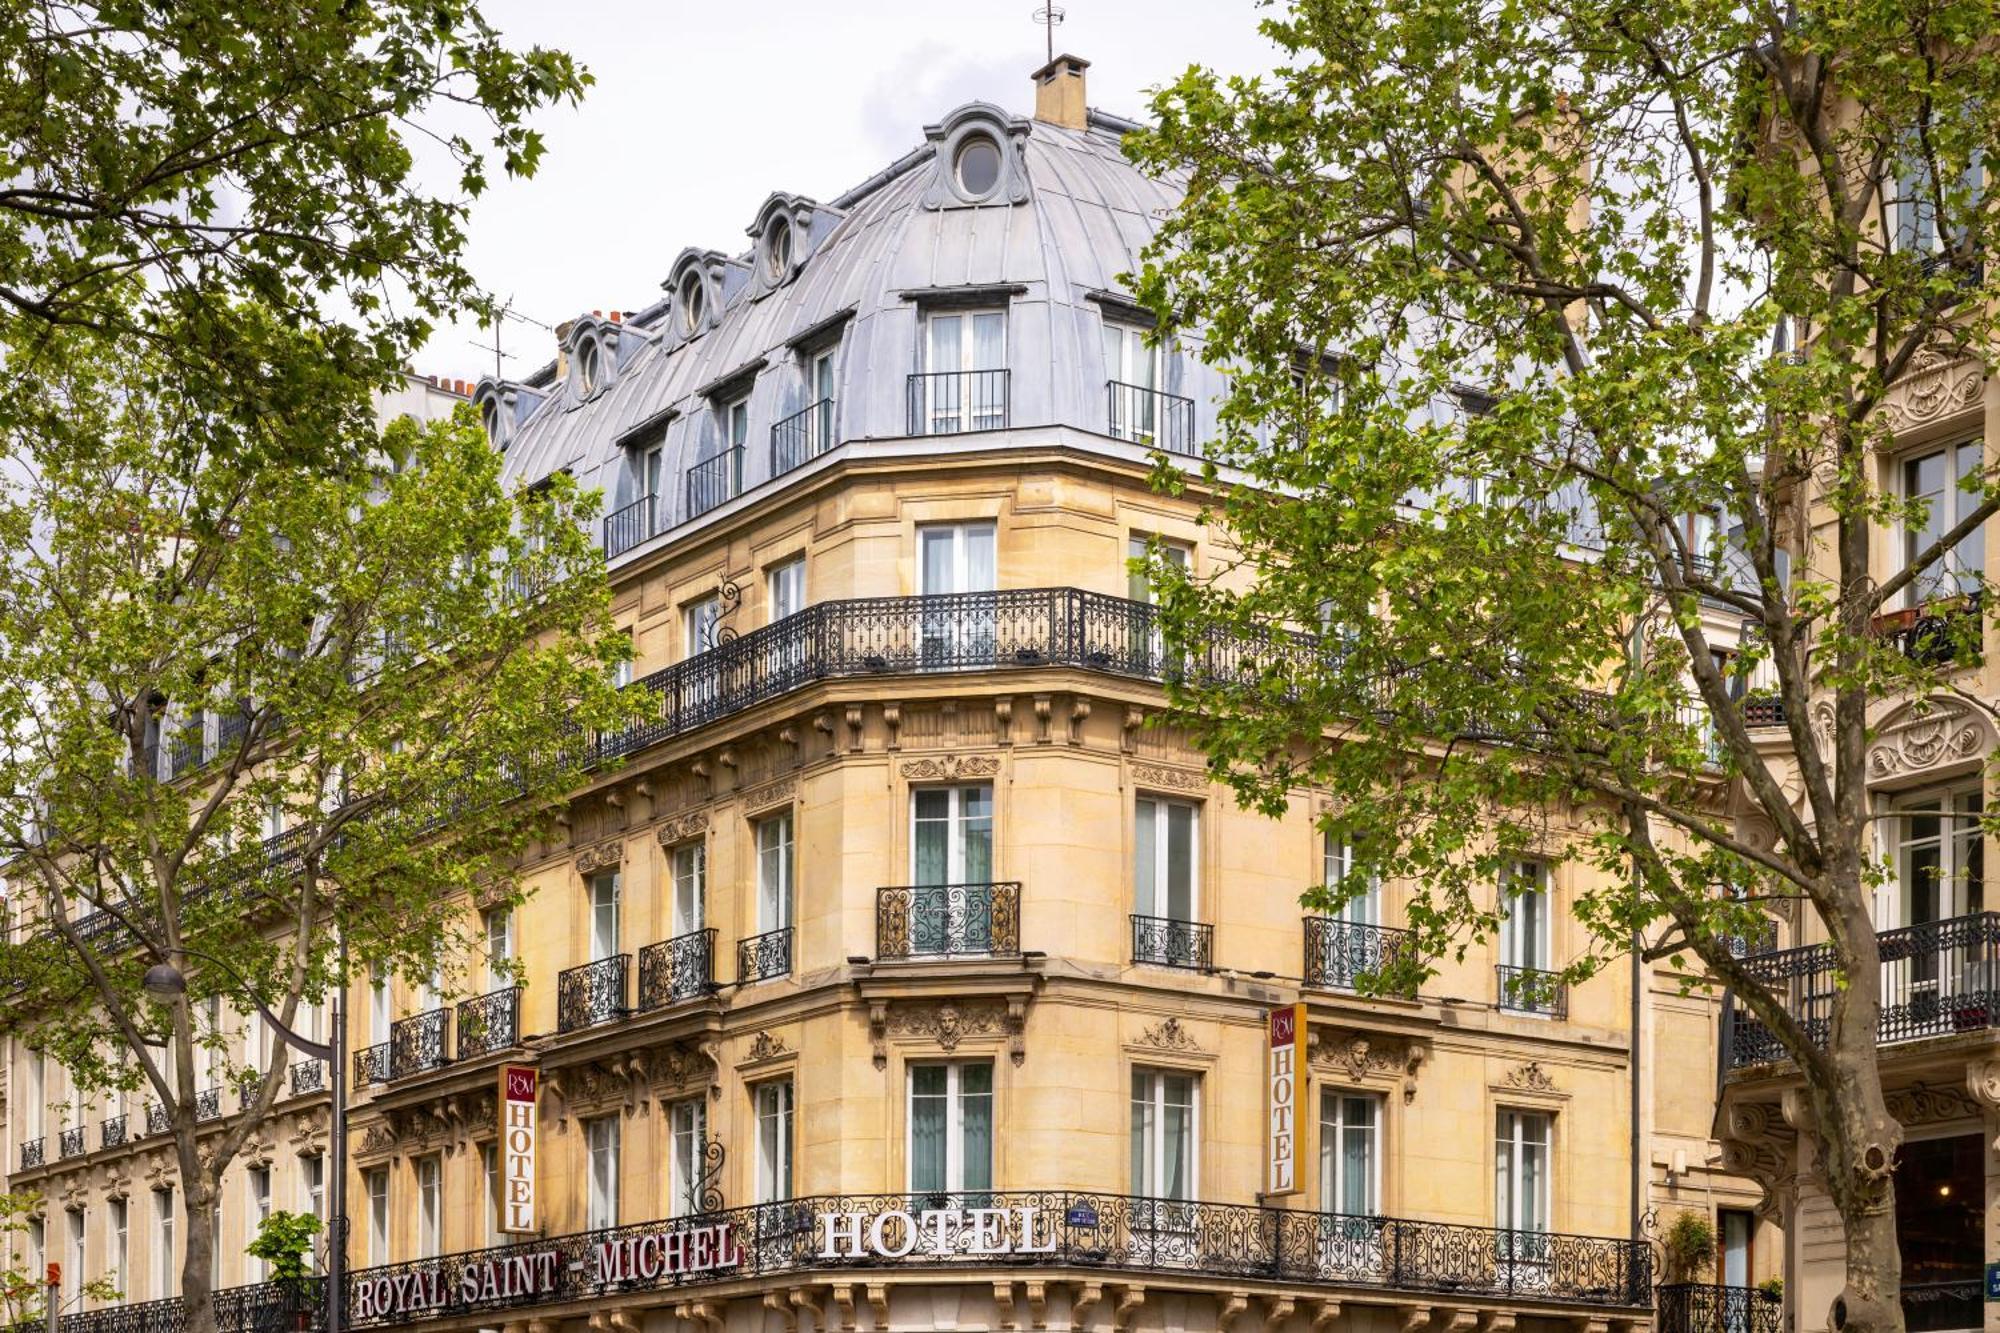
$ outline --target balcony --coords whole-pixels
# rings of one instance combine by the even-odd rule
[[[739,941],[737,955],[737,974],[739,982],[746,983],[787,976],[792,971],[792,927],[784,927]]]
[[[26,1170],[39,1168],[45,1165],[45,1140],[42,1136],[23,1141],[20,1151],[21,1169]]]
[[[690,520],[733,499],[742,492],[744,448],[740,445],[694,464],[686,474],[687,502],[686,516]]]
[[[563,971],[558,978],[558,1031],[566,1033],[609,1022],[629,1012],[625,999],[629,955],[619,954]]]
[[[799,467],[831,449],[835,442],[835,406],[833,398],[825,398],[774,424],[771,429],[771,476],[776,477]]]
[[[357,1088],[388,1082],[390,1063],[390,1043],[384,1042],[357,1050],[354,1055],[354,1083]]]
[[[883,960],[937,959],[1013,956],[1020,952],[1020,882],[992,882],[988,883],[886,887],[878,889],[877,922],[877,958]]]
[[[1307,917],[1304,922],[1305,936],[1304,976],[1307,987],[1354,990],[1358,979],[1379,973],[1385,966],[1404,957],[1413,946],[1413,935],[1407,930],[1321,917]]]
[[[1212,924],[1135,914],[1130,917],[1132,932],[1132,962],[1203,972],[1212,970]]]
[[[2000,913],[1987,912],[1877,932],[1881,985],[1877,1042],[1887,1045],[1952,1034],[2000,1028]],[[1745,969],[1773,990],[1816,1045],[1823,1046],[1829,1036],[1837,987],[1833,949],[1824,943],[1753,955],[1744,960]],[[1729,1067],[1740,1069],[1790,1058],[1774,1033],[1731,1000],[1724,1005],[1723,1025]]]
[[[650,1011],[714,992],[713,955],[716,932],[713,928],[703,928],[646,946],[638,953],[638,1009]]]
[[[325,1060],[294,1057],[287,1069],[291,1094],[297,1096],[328,1091],[328,1066]]]
[[[1567,1019],[1567,992],[1559,974],[1532,968],[1499,964],[1496,968],[1498,987],[1498,1008],[1507,1012],[1539,1015],[1559,1020]]]
[[[936,436],[1006,428],[1009,424],[1010,371],[1002,369],[911,374],[908,378],[908,434],[915,436]]]
[[[1663,1283],[1656,1289],[1656,1333],[1784,1333],[1785,1325],[1782,1299],[1756,1288],[1716,1285]]]
[[[128,1117],[122,1114],[115,1117],[105,1119],[100,1126],[100,1147],[106,1149],[120,1147],[127,1143]]]
[[[517,985],[461,1002],[457,1007],[456,1055],[461,1062],[512,1048],[519,1044],[519,1004],[521,991]]]
[[[1870,629],[1893,646],[1903,656],[1919,666],[1965,665],[1978,656],[1982,625],[1980,595],[1976,593],[1943,599],[1910,609],[1876,616]]]
[[[1108,404],[1108,433],[1115,438],[1180,455],[1199,457],[1204,455],[1195,436],[1195,404],[1193,400],[1159,391],[1148,387],[1111,380],[1106,385]]]
[[[221,1087],[203,1088],[195,1093],[194,1101],[195,1117],[198,1122],[219,1119],[222,1114]]]
[[[86,1150],[85,1126],[78,1125],[60,1130],[59,1141],[59,1157],[63,1159],[82,1156]]]
[[[663,530],[657,496],[648,495],[609,513],[603,519],[604,531],[603,546],[606,559],[612,559],[637,546]]]
[[[449,1010],[440,1007],[392,1023],[390,1034],[389,1077],[394,1080],[442,1068],[448,1061],[447,1030]]]
[[[146,1107],[145,1116],[146,1134],[151,1135],[165,1134],[170,1126],[170,1121],[165,1105],[158,1103],[151,1103]]]

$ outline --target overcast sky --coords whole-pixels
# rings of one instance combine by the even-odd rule
[[[674,257],[687,245],[739,252],[757,207],[773,189],[830,200],[922,141],[922,127],[964,101],[983,98],[1022,115],[1032,111],[1031,72],[1044,62],[1044,33],[1030,18],[1037,0],[607,0],[486,0],[485,11],[514,44],[561,46],[587,65],[597,80],[581,107],[541,116],[549,151],[537,176],[526,183],[501,180],[474,206],[468,258],[477,279],[535,321],[551,325],[590,309],[639,309],[653,301]],[[1093,106],[1132,117],[1144,112],[1147,91],[1197,62],[1227,74],[1266,71],[1276,52],[1255,30],[1261,11],[1255,0],[1067,0],[1055,47],[1089,59],[1088,100]],[[439,331],[414,361],[422,373],[475,379],[494,367],[490,335],[470,324]],[[552,334],[517,322],[503,332],[507,375],[523,375],[553,355]]]

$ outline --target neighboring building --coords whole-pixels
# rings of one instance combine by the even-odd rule
[[[477,920],[484,951],[433,987],[358,984],[346,999],[352,1064],[349,1323],[552,1330],[983,1328],[1487,1330],[1632,1327],[1651,1318],[1651,1254],[1639,1210],[1740,1201],[1689,1098],[1715,1086],[1713,1004],[1617,968],[1574,990],[1508,988],[1573,956],[1585,937],[1565,908],[1590,870],[1527,859],[1512,874],[1529,885],[1500,934],[1410,998],[1363,998],[1349,983],[1402,943],[1400,886],[1378,885],[1334,921],[1301,916],[1299,892],[1347,865],[1314,825],[1325,806],[1310,792],[1279,822],[1239,810],[1163,712],[1164,644],[1128,558],[1155,539],[1201,572],[1222,561],[1192,499],[1162,497],[1147,482],[1157,450],[1197,461],[1222,384],[1191,347],[1149,349],[1146,318],[1119,286],[1176,189],[1138,174],[1119,153],[1126,122],[1084,108],[1084,62],[1065,55],[1038,73],[1034,120],[971,103],[926,129],[924,146],[830,204],[774,193],[756,214],[747,255],[686,250],[650,309],[565,324],[556,363],[521,383],[484,381],[472,397],[517,483],[565,470],[603,493],[615,609],[658,717],[602,746],[621,760],[575,799],[559,837],[529,850],[525,906]],[[86,1257],[115,1253],[139,1275],[127,1296],[171,1295],[177,1217],[170,1157],[138,1105],[80,1109],[56,1126],[60,1074],[15,1060],[13,1180],[84,1216]],[[325,1204],[326,1070],[310,1063],[225,1188],[222,1283],[258,1281],[240,1250],[262,1208]],[[502,1064],[534,1066],[541,1083],[535,1235],[501,1233],[496,1083]],[[1270,1013],[1302,1004],[1292,1192],[1271,1195]],[[1205,668],[1254,670],[1259,644],[1214,647]]]

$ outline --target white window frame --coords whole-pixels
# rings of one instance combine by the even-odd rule
[[[1129,1102],[1132,1142],[1140,1149],[1142,1168],[1139,1177],[1129,1182],[1129,1193],[1141,1197],[1193,1202],[1201,1197],[1202,1076],[1197,1072],[1183,1069],[1137,1066],[1132,1069],[1132,1082],[1145,1081],[1144,1098],[1134,1086]],[[1168,1172],[1166,1123],[1167,1095],[1170,1080],[1185,1080],[1188,1090],[1187,1176],[1184,1194],[1170,1195],[1163,1193]]]
[[[248,1206],[248,1239],[253,1240],[259,1235],[262,1224],[270,1215],[272,1204],[272,1174],[269,1166],[252,1165],[246,1173],[245,1183]],[[268,1267],[264,1260],[248,1253],[246,1248],[246,1277],[249,1282],[262,1283],[267,1279]]]
[[[1111,391],[1124,400],[1131,419],[1122,422],[1115,407],[1107,424],[1107,432],[1116,438],[1150,445],[1157,437],[1159,425],[1161,381],[1164,361],[1160,348],[1145,343],[1146,330],[1138,325],[1104,317],[1101,338],[1107,380],[1119,386]]]
[[[989,882],[998,869],[992,864],[997,850],[997,814],[993,784],[988,781],[940,786],[913,787],[910,792],[909,882],[913,885],[921,883],[919,861],[919,830],[925,824],[944,824],[946,831],[946,885]],[[988,866],[985,879],[971,879],[966,858],[969,828],[976,821],[986,825]],[[919,802],[923,796],[943,794],[947,802],[947,814],[941,819],[927,819],[919,816]],[[984,795],[986,813],[982,816],[966,814],[967,799],[974,794]]]
[[[66,1241],[65,1267],[62,1276],[62,1288],[64,1304],[73,1308],[80,1303],[82,1285],[87,1259],[87,1214],[83,1206],[65,1209]]]
[[[155,1299],[167,1299],[179,1294],[179,1268],[176,1262],[176,1191],[171,1185],[152,1191],[154,1212],[153,1223],[153,1270]]]
[[[390,1179],[388,1168],[377,1168],[363,1173],[363,1187],[368,1209],[367,1254],[370,1266],[384,1265],[390,1261]]]
[[[700,1211],[699,1189],[705,1166],[704,1156],[707,1143],[707,1110],[705,1097],[695,1096],[674,1101],[666,1107],[669,1136],[669,1184],[668,1217],[690,1216]]]
[[[754,843],[756,857],[758,934],[789,928],[795,924],[796,900],[796,840],[792,809],[787,808],[759,816],[753,823]],[[776,830],[775,842],[767,838],[767,830]],[[772,874],[773,852],[778,854],[775,860],[777,874]]]
[[[923,320],[921,352],[925,370],[922,426],[925,434],[948,434],[1000,428],[1006,420],[1006,386],[1008,363],[1009,312],[1006,306],[940,309],[929,312]],[[1000,365],[980,365],[975,321],[987,318],[999,319]],[[957,323],[955,364],[940,364],[936,328],[947,321]],[[992,410],[993,396],[980,392],[990,381],[972,378],[940,380],[941,375],[971,375],[987,371],[1000,377],[999,413]],[[939,391],[941,385],[951,386],[944,393]]]
[[[991,519],[962,522],[921,524],[917,529],[917,555],[919,592],[924,595],[944,595],[995,591],[998,580],[997,524]],[[930,581],[930,564],[927,558],[928,543],[939,538],[946,540],[950,547],[948,587],[933,587]],[[975,539],[982,536],[991,554],[989,576],[982,578],[972,555]]]
[[[622,935],[622,872],[616,868],[594,874],[587,880],[588,930],[591,963],[619,955]]]
[[[1925,545],[1949,532],[1979,504],[1979,497],[1958,488],[1969,455],[1974,474],[1985,468],[1985,439],[1977,436],[1907,451],[1894,459],[1894,490],[1900,500],[1913,500],[1911,471],[1933,456],[1942,460],[1945,474],[1935,504],[1941,512],[1935,516],[1935,536],[1924,538]],[[1930,571],[1914,577],[1902,592],[1902,606],[1908,610],[1963,594],[1985,573],[1985,524],[1943,554]],[[1905,521],[1898,525],[1896,572],[1908,569],[1917,553],[1917,535]],[[1960,546],[1973,545],[1980,561],[1976,569],[1967,565],[1961,557]]]
[[[1495,1150],[1495,1227],[1500,1231],[1539,1236],[1551,1230],[1553,1196],[1554,1116],[1545,1111],[1503,1106],[1496,1109]],[[1541,1154],[1541,1170],[1531,1197],[1524,1187],[1525,1165],[1537,1146]],[[1538,1127],[1539,1137],[1529,1132]]]
[[[586,1199],[585,1222],[586,1230],[595,1231],[616,1227],[619,1223],[620,1161],[620,1120],[616,1113],[583,1121],[586,1156]]]
[[[1202,806],[1200,802],[1182,800],[1142,792],[1135,800],[1135,842],[1134,871],[1138,889],[1134,910],[1143,916],[1196,923],[1201,920]],[[1171,811],[1184,810],[1190,813],[1190,844],[1188,860],[1188,903],[1185,917],[1175,917],[1172,912],[1169,858]],[[1137,854],[1137,840],[1147,837],[1146,821],[1138,812],[1145,807],[1152,807],[1150,836],[1153,842],[1153,875],[1150,883],[1138,882],[1140,860]]]
[[[443,1254],[443,1179],[441,1155],[432,1154],[417,1158],[415,1163],[417,1202],[416,1258],[432,1258]]]
[[[768,623],[775,623],[805,609],[807,605],[807,561],[803,553],[770,565],[766,573]]]
[[[319,1153],[307,1153],[299,1155],[300,1191],[303,1211],[326,1222],[326,1155]]]
[[[133,1296],[129,1279],[130,1237],[129,1197],[118,1196],[108,1199],[110,1215],[108,1230],[112,1253],[110,1279],[117,1290],[116,1304],[128,1304]]]
[[[1498,942],[1501,963],[1506,966],[1545,972],[1553,972],[1552,922],[1554,903],[1553,871],[1547,862],[1525,858],[1512,863],[1503,870],[1499,890],[1500,933]],[[1520,902],[1531,896],[1538,898],[1541,906],[1534,912],[1531,927],[1524,930],[1517,909]],[[1523,878],[1530,879],[1536,887],[1518,894],[1509,892],[1511,885]]]
[[[1320,1110],[1320,1165],[1321,1211],[1325,1213],[1346,1213],[1342,1205],[1349,1182],[1345,1151],[1347,1133],[1357,1130],[1365,1135],[1367,1154],[1364,1206],[1356,1216],[1372,1216],[1381,1213],[1381,1180],[1385,1102],[1379,1094],[1347,1088],[1326,1088],[1322,1090]],[[1349,1118],[1358,1103],[1369,1106],[1369,1122],[1364,1127],[1352,1123]]]
[[[707,848],[705,838],[675,845],[667,850],[673,887],[670,938],[678,938],[705,929],[706,907]]]
[[[756,1167],[757,1204],[779,1202],[793,1197],[795,1139],[795,1097],[793,1081],[788,1077],[757,1083],[752,1090],[755,1113],[757,1160]]]
[[[717,646],[722,612],[719,595],[710,595],[687,603],[683,609],[684,660],[693,658]]]
[[[905,1136],[906,1186],[917,1206],[972,1206],[964,1197],[968,1191],[979,1197],[992,1190],[994,1141],[998,1127],[998,1087],[994,1063],[990,1059],[946,1062],[926,1061],[909,1064],[906,1071]],[[915,1179],[918,1094],[916,1084],[920,1071],[943,1070],[946,1081],[941,1100],[945,1114],[945,1149],[944,1180],[933,1186],[923,1186]],[[982,1096],[987,1100],[987,1156],[984,1185],[968,1185],[967,1178],[965,1113],[968,1099]],[[964,1086],[966,1070],[977,1068],[987,1072],[986,1093],[968,1093]],[[936,1199],[943,1195],[955,1201],[950,1204],[924,1204],[919,1201]]]
[[[483,917],[487,970],[488,993],[501,991],[514,986],[518,983],[505,965],[511,963],[515,955],[514,913],[511,907],[497,907],[484,913]]]
[[[502,1244],[506,1239],[500,1228],[500,1189],[498,1143],[485,1143],[480,1145],[486,1240],[489,1247]]]

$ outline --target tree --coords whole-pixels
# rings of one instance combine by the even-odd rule
[[[182,396],[212,412],[211,448],[267,440],[254,423],[278,411],[298,417],[292,448],[313,443],[303,424],[338,410],[355,427],[368,416],[369,393],[398,371],[435,320],[473,307],[479,294],[462,261],[466,209],[495,169],[531,176],[544,147],[529,118],[545,105],[577,100],[590,78],[562,51],[509,49],[473,0],[380,0],[367,4],[274,5],[234,0],[162,4],[0,3],[0,143],[10,167],[0,194],[0,339],[12,371],[36,383],[60,378],[59,358],[85,341],[53,333],[88,331],[109,342],[147,341]],[[267,310],[280,326],[315,330],[324,361],[291,361],[296,344],[269,336]],[[426,182],[440,167],[451,184],[442,190]]]
[[[13,983],[0,1024],[71,1071],[73,1096],[141,1090],[164,1111],[186,1204],[184,1298],[190,1329],[212,1329],[212,1204],[226,1168],[272,1110],[292,1059],[282,1039],[236,1059],[226,1029],[260,1002],[291,1027],[368,965],[376,976],[436,977],[444,991],[475,957],[466,899],[504,910],[521,896],[511,866],[585,775],[591,735],[623,726],[631,709],[611,673],[630,645],[607,631],[608,580],[587,532],[595,505],[559,476],[544,490],[511,494],[471,409],[424,428],[409,420],[334,441],[344,468],[243,462],[205,452],[202,407],[176,396],[143,345],[110,357],[76,352],[49,391],[50,413],[7,439],[12,482],[0,497],[0,528],[13,555],[0,572],[0,843],[21,920],[0,952],[0,974]],[[159,999],[142,985],[148,968],[165,962],[186,975],[185,994]],[[281,438],[260,452],[273,459],[300,454]]]
[[[9,1328],[32,1326],[46,1317],[49,1288],[45,1269],[35,1272],[20,1265],[32,1220],[42,1208],[43,1199],[33,1192],[0,1193],[0,1320]],[[107,1275],[80,1281],[81,1294],[93,1300],[114,1300],[123,1294]]]
[[[1175,709],[1243,800],[1273,811],[1305,785],[1332,791],[1330,829],[1354,843],[1358,885],[1372,873],[1408,881],[1417,953],[1387,981],[1414,982],[1431,960],[1493,934],[1505,909],[1502,866],[1578,811],[1586,827],[1556,852],[1602,873],[1571,905],[1591,943],[1561,971],[1574,984],[1632,949],[1681,968],[1688,985],[1725,985],[1798,1066],[1811,1142],[1848,1242],[1840,1328],[1901,1327],[1891,1167],[1902,1132],[1885,1105],[1876,1051],[1880,990],[1864,756],[1871,700],[1951,693],[1948,660],[1977,653],[1983,578],[1952,555],[1997,506],[1991,463],[1966,474],[1955,525],[1882,486],[1879,453],[1894,443],[1884,405],[1929,364],[1994,362],[1994,310],[1981,261],[1996,220],[1975,164],[2000,160],[2000,62],[1986,0],[1781,4],[1302,0],[1265,24],[1286,60],[1271,80],[1223,80],[1196,68],[1156,96],[1157,125],[1128,142],[1137,162],[1188,182],[1135,279],[1165,338],[1186,330],[1232,378],[1215,450],[1213,517],[1240,551],[1240,565],[1200,583],[1157,561],[1169,640],[1192,662],[1216,633],[1326,632],[1229,680],[1192,672],[1173,689]],[[1824,1024],[1807,1025],[1732,947],[1778,909],[1830,941],[1838,985]],[[1903,652],[1873,623],[1884,610],[1952,593],[1959,599]],[[1871,575],[1870,534],[1898,521],[1918,536],[1900,573]],[[1782,714],[1790,755],[1759,749],[1745,713],[1744,685],[1765,716]]]

